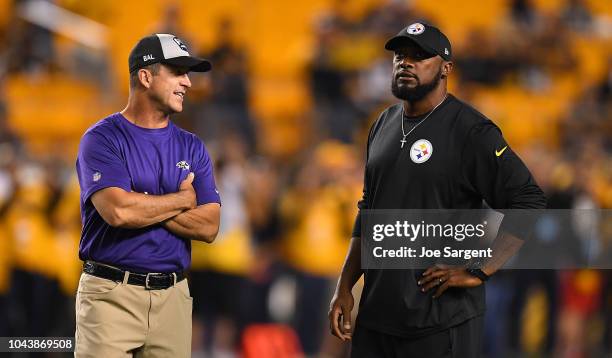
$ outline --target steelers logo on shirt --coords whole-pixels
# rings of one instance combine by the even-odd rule
[[[410,154],[411,160],[415,163],[420,164],[426,162],[431,156],[433,152],[433,146],[428,140],[424,139],[418,139],[411,147]]]

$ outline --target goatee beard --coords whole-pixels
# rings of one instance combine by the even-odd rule
[[[398,85],[398,80],[394,77],[392,81],[392,93],[396,98],[410,102],[414,102],[418,101],[422,99],[428,94],[434,90],[438,85],[441,79],[442,69],[440,69],[438,73],[434,77],[430,83],[420,84],[413,88],[400,88]]]

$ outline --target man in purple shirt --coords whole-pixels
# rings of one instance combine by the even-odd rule
[[[140,39],[129,55],[130,93],[125,110],[103,119],[88,129],[81,140],[76,166],[81,190],[81,214],[83,227],[79,251],[80,258],[85,262],[76,297],[76,357],[121,357],[134,355],[146,357],[189,357],[191,353],[191,322],[192,300],[184,273],[190,265],[191,239],[211,243],[219,232],[220,198],[214,181],[212,160],[198,137],[175,126],[169,119],[169,115],[182,111],[184,97],[191,84],[188,75],[189,71],[204,72],[212,68],[208,61],[190,56],[181,40],[171,34],[156,34]]]

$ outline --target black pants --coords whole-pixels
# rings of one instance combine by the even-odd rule
[[[351,358],[404,358],[417,357],[440,358],[479,358],[482,350],[483,316],[479,316],[443,331],[433,334],[416,338],[407,338],[389,335],[358,325],[352,339]]]

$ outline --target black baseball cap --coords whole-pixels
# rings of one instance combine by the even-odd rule
[[[412,41],[431,55],[440,55],[444,60],[449,61],[452,59],[452,50],[450,42],[446,36],[437,28],[429,24],[416,22],[403,29],[395,36],[388,40],[385,45],[385,49],[392,51],[407,41]]]
[[[201,58],[191,56],[188,51],[187,46],[177,37],[171,34],[154,34],[145,37],[138,41],[138,42],[129,54],[129,69],[130,73],[136,70],[154,63],[161,63],[183,67],[188,67],[189,71],[198,72],[205,72],[211,70],[212,66],[210,62]]]

